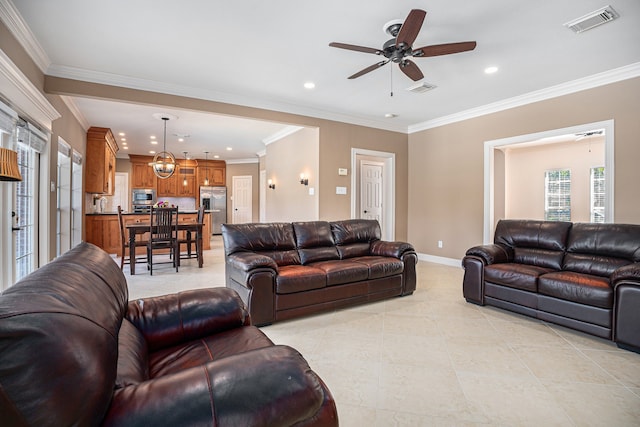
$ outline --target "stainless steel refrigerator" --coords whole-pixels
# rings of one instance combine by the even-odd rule
[[[221,225],[227,221],[227,212],[226,205],[227,201],[226,192],[226,187],[200,186],[200,202],[201,206],[205,206],[205,212],[210,212],[212,217],[212,234],[221,234]]]

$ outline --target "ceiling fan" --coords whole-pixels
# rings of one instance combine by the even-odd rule
[[[328,46],[384,56],[386,59],[368,67],[347,78],[354,79],[379,68],[390,62],[397,63],[401,71],[410,78],[415,81],[422,79],[424,75],[415,63],[407,57],[413,57],[417,58],[444,55],[474,50],[477,42],[472,41],[425,46],[413,50],[412,46],[421,28],[427,12],[419,9],[412,9],[404,22],[394,21],[385,24],[385,31],[393,37],[385,43],[381,49],[372,48],[342,43],[332,42]]]

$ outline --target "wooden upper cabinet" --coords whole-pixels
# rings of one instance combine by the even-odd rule
[[[110,128],[92,127],[87,131],[87,146],[85,160],[85,192],[98,194],[113,195],[115,184],[116,154],[118,147]]]
[[[129,155],[131,163],[131,188],[157,189],[157,178],[149,164],[154,158],[147,156]]]
[[[224,161],[216,160],[204,160],[198,159],[197,178],[197,183],[196,187],[198,188],[205,185],[205,180],[208,176],[209,181],[208,186],[226,186],[226,164]]]
[[[159,201],[161,197],[175,197],[177,194],[177,187],[178,181],[176,171],[174,174],[168,178],[161,179],[157,179],[157,195]]]

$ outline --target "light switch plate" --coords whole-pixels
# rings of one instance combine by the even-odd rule
[[[347,188],[345,187],[336,187],[336,194],[341,195],[346,195],[347,193]]]
[[[339,168],[338,171],[338,175],[343,176],[349,175],[348,174],[348,169],[344,168]]]
[[[315,194],[315,190],[314,187],[309,187],[308,192],[309,195],[312,196]]]

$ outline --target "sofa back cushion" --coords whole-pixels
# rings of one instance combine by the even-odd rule
[[[312,222],[297,222],[293,223],[297,246],[301,262],[304,265],[315,262],[340,259],[337,251],[329,222],[323,221],[314,221]]]
[[[640,225],[614,224],[575,223],[572,228],[569,236],[566,256],[565,256],[563,269],[576,272],[600,276],[608,277],[619,267],[632,263],[640,261]]]
[[[373,241],[381,240],[381,231],[379,223],[375,220],[359,219],[348,220],[331,222],[331,229],[341,259],[370,255],[370,248]]]
[[[300,259],[296,247],[295,236],[292,224],[288,223],[252,223],[248,224],[222,224],[222,233],[225,251],[227,256],[237,252],[245,251],[254,252],[271,257],[279,266],[296,264],[300,264]]]
[[[20,424],[37,425],[99,425],[110,404],[116,380],[119,330],[127,307],[128,294],[125,277],[118,266],[106,252],[88,243],[82,243],[55,260],[35,271],[2,293],[0,300],[0,410],[2,420],[20,420]]]
[[[530,220],[500,220],[496,226],[494,238],[494,243],[512,248],[514,256],[513,262],[533,265],[561,270],[569,232],[572,226],[572,222],[565,222]]]
[[[149,379],[149,363],[147,342],[141,332],[126,318],[124,318],[119,332],[118,343],[118,356],[117,373],[115,389],[123,388],[132,385],[139,384]]]

